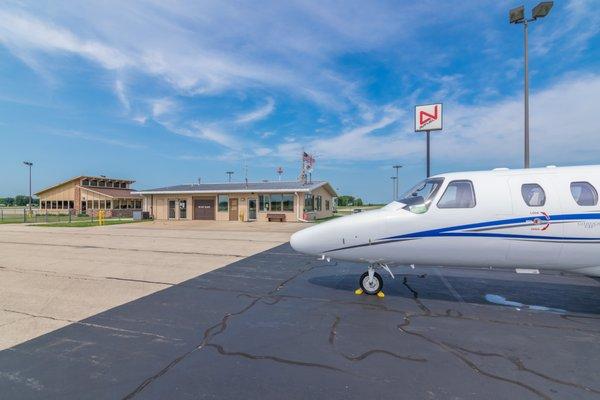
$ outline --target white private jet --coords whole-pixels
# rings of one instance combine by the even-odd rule
[[[375,269],[383,268],[393,277],[388,265],[430,265],[505,268],[519,268],[531,270],[552,269],[600,277],[600,210],[598,195],[600,187],[600,165],[574,167],[555,167],[515,170],[500,168],[490,171],[451,173],[434,176],[419,183],[400,200],[391,203],[380,209],[347,216],[310,227],[294,234],[291,239],[291,246],[301,253],[320,255],[324,260],[334,258],[348,261],[369,263],[368,270],[360,278],[359,284],[364,293],[382,295],[383,280]]]

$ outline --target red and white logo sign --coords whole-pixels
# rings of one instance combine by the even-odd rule
[[[442,130],[442,103],[436,104],[415,106],[415,131],[421,131]]]

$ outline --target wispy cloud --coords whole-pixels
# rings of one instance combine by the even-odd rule
[[[250,112],[240,115],[236,118],[236,122],[241,124],[253,122],[263,119],[270,115],[275,109],[275,102],[272,98],[268,98],[266,104]]]
[[[123,83],[120,79],[115,81],[115,93],[119,101],[128,113],[130,111],[131,107],[129,100],[126,95],[125,88]]]
[[[121,147],[129,149],[143,149],[147,148],[146,146],[141,144],[124,141],[120,139],[111,138],[101,135],[78,131],[54,131],[50,134],[57,136],[88,141],[100,143],[108,145],[113,146]]]

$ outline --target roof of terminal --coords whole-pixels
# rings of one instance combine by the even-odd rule
[[[252,182],[208,183],[180,185],[151,189],[138,191],[137,194],[157,194],[180,193],[249,193],[262,192],[266,193],[279,192],[310,192],[320,187],[324,186],[335,196],[335,191],[327,181],[314,181],[305,183],[298,181],[270,181],[268,182]]]

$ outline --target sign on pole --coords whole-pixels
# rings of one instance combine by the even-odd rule
[[[441,102],[436,104],[424,105],[419,105],[415,107],[415,131],[425,131],[442,130],[443,126],[442,121],[442,106]]]
[[[415,131],[418,132],[426,131],[427,163],[426,176],[429,177],[431,172],[430,151],[430,131],[435,130],[442,130],[443,126],[442,119],[442,103],[435,103],[437,104],[421,105],[415,106]]]

